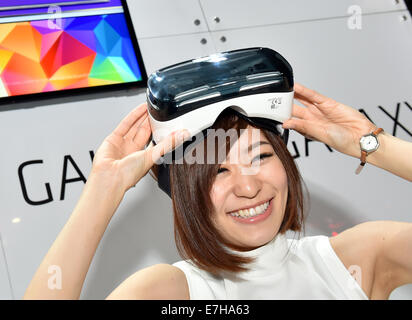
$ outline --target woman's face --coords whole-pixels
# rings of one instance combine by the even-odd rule
[[[241,134],[239,138],[231,147],[228,155],[221,165],[211,190],[211,198],[215,209],[213,220],[221,235],[234,244],[256,248],[265,244],[275,237],[283,220],[288,194],[288,187],[286,171],[271,145],[261,130],[249,125]],[[236,217],[229,213],[234,212],[240,216]],[[249,207],[248,211],[241,210]],[[258,215],[250,216],[254,213]]]

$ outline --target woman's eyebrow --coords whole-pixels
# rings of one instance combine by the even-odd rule
[[[248,152],[249,152],[253,149],[258,146],[267,144],[270,145],[270,143],[266,141],[259,141],[257,142],[256,142],[248,146]]]

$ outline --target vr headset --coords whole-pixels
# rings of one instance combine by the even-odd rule
[[[272,131],[281,136],[287,146],[289,130],[282,128],[282,123],[291,117],[293,104],[294,92],[293,70],[289,63],[277,52],[268,48],[248,48],[224,52],[183,62],[160,69],[149,76],[147,88],[147,100],[149,120],[152,128],[152,140],[155,145],[172,132],[181,129],[187,129],[192,136],[201,136],[205,138],[209,129],[221,113],[228,109],[253,125]],[[169,161],[165,161],[159,165],[158,180],[158,187],[171,197],[169,169]],[[176,158],[177,150],[181,147],[185,151],[191,141],[185,141],[182,145],[162,157],[166,159]]]

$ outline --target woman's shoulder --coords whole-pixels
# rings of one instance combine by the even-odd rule
[[[145,278],[144,282],[146,283],[146,289],[151,291],[151,297],[148,299],[168,299],[189,300],[189,290],[185,274],[181,269],[171,264],[161,263],[162,264],[157,264],[147,268],[142,276]]]
[[[367,251],[371,249],[371,245],[376,245],[376,239],[380,235],[376,232],[382,225],[382,221],[368,221],[355,225],[352,227],[347,229],[336,235],[331,236],[323,235],[313,235],[287,239],[289,245],[298,248],[315,245],[318,243],[329,243],[335,251],[345,251],[350,248],[352,248],[353,253],[358,253],[362,247]]]
[[[165,299],[170,300],[189,300],[189,290],[185,275],[183,271],[177,267],[170,264],[160,263],[140,270],[136,272],[121,283],[106,299],[128,299],[151,300],[161,300]]]

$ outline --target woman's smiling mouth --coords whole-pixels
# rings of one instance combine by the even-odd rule
[[[243,209],[235,211],[228,213],[231,217],[237,221],[244,223],[252,223],[264,220],[265,219],[269,216],[272,210],[273,206],[273,199],[275,198],[271,198],[271,199],[254,207],[250,207],[247,209]]]

